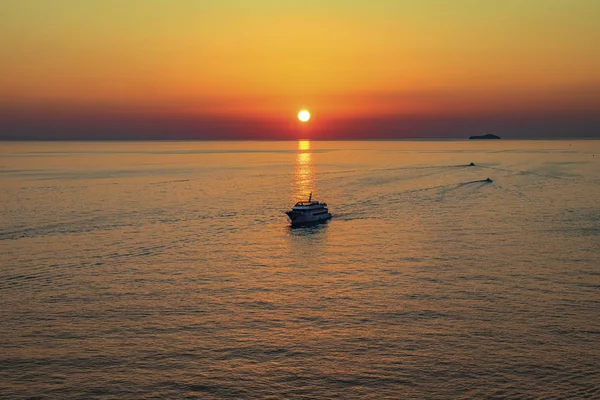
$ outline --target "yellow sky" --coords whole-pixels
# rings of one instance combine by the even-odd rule
[[[600,0],[426,1],[378,0],[363,1],[211,0],[3,0],[0,16],[0,104],[75,107],[86,106],[192,115],[255,115],[268,116],[293,115],[302,107],[310,108],[315,115],[394,115],[440,113],[472,113],[511,109],[551,109],[565,107],[587,110],[599,104],[600,72]]]

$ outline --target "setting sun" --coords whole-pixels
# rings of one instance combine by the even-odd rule
[[[301,110],[298,114],[298,119],[302,122],[306,122],[310,120],[311,116],[308,110]]]

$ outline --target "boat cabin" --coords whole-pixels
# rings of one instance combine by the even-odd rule
[[[301,202],[297,202],[294,207],[307,207],[321,205],[323,204],[318,201],[299,201]]]

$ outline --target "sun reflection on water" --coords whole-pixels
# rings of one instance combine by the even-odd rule
[[[295,201],[308,200],[309,194],[315,190],[314,174],[312,162],[312,154],[310,150],[311,144],[309,140],[298,140],[298,150],[296,158],[295,175],[293,196]]]
[[[298,143],[298,150],[301,151],[306,150],[310,150],[310,146],[311,144],[309,140],[299,140]]]

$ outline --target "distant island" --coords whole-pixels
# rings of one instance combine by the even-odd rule
[[[474,136],[470,136],[469,139],[500,139],[502,138],[498,136],[493,134],[485,134],[487,135]]]

